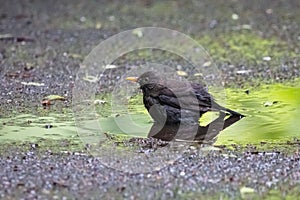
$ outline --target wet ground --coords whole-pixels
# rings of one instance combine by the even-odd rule
[[[89,3],[78,1],[2,1],[0,9],[0,139],[2,144],[0,162],[1,169],[0,184],[0,196],[4,199],[164,199],[172,198],[185,199],[256,199],[261,198],[284,199],[298,199],[300,187],[299,135],[297,126],[299,111],[299,68],[300,43],[299,26],[300,22],[299,1],[192,1],[142,1],[94,1]],[[223,73],[223,80],[229,97],[227,105],[242,112],[249,117],[221,135],[215,148],[201,150],[199,146],[189,148],[164,168],[147,173],[139,173],[131,174],[105,167],[101,159],[91,156],[77,135],[72,114],[72,91],[79,66],[89,52],[100,42],[119,32],[143,26],[158,26],[177,30],[189,35],[203,46],[209,53],[217,66]],[[119,72],[108,73],[104,81],[108,89],[113,87],[118,75],[140,61],[133,56],[125,56],[113,63],[121,67]],[[188,71],[184,64],[175,59],[162,59],[155,54],[153,59],[163,60],[164,64],[181,65],[183,71]],[[61,100],[53,101],[51,106],[41,102],[49,95],[59,95]],[[236,137],[239,132],[245,133],[244,137]],[[100,96],[102,91],[97,87],[97,91]]]
[[[289,154],[278,151],[271,150],[267,152],[258,150],[253,145],[241,150],[236,146],[231,149],[205,150],[190,149],[178,159],[161,170],[155,170],[150,173],[139,173],[131,174],[122,172],[103,166],[101,160],[84,153],[73,153],[69,150],[62,153],[55,153],[50,150],[41,152],[40,147],[33,144],[29,144],[16,149],[12,147],[13,152],[5,153],[1,158],[1,197],[5,199],[17,199],[21,197],[29,199],[143,199],[200,199],[204,198],[213,199],[257,199],[261,198],[278,199],[297,199],[299,194],[299,181],[300,177],[299,170],[299,153]],[[298,142],[296,146],[300,147]]]

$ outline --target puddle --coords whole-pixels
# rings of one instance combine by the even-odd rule
[[[72,114],[54,114],[52,113],[45,117],[40,117],[35,115],[29,114],[24,114],[18,115],[14,117],[8,118],[0,118],[0,142],[19,141],[33,141],[41,138],[48,139],[70,139],[77,136],[76,128],[75,123],[72,117]]]
[[[298,127],[300,120],[300,81],[284,85],[282,84],[266,85],[256,88],[244,89],[226,89],[226,107],[237,111],[247,116],[223,131],[221,133],[218,137],[217,144],[226,144],[233,143],[246,144],[251,143],[256,144],[263,141],[268,142],[283,142],[294,139],[295,137],[299,138],[300,134]],[[127,131],[131,132],[133,136],[146,137],[149,129],[151,128],[151,119],[141,104],[142,100],[141,95],[132,99],[132,104],[128,106],[130,113],[137,113],[139,114],[124,115],[114,118],[101,118],[100,116],[101,125],[108,133],[117,133]],[[110,114],[106,112],[102,112],[105,106],[98,110],[101,117],[101,113]],[[136,131],[136,127],[144,127],[144,130]],[[133,124],[128,123],[131,119],[136,126],[132,126]],[[106,110],[112,109],[107,105]],[[117,124],[119,124],[119,128],[115,128]],[[124,124],[127,126],[124,130]]]
[[[280,84],[263,86],[254,89],[250,89],[246,92],[241,89],[226,89],[226,107],[237,111],[247,116],[222,132],[218,137],[217,144],[227,144],[231,143],[246,144],[250,143],[255,144],[262,142],[278,142],[290,140],[296,137],[299,138],[300,134],[299,128],[300,118],[300,81],[293,85],[289,84],[285,85]],[[78,136],[77,135],[73,114],[71,111],[69,113],[59,114],[52,113],[47,116],[41,117],[29,114],[23,114],[10,118],[0,118],[0,142],[15,141],[31,141],[39,138],[54,139],[71,139]],[[129,131],[131,136],[142,137],[146,137],[152,125],[152,121],[142,105],[141,94],[134,99],[129,107],[129,114],[121,114],[117,116],[112,116],[108,110],[110,107],[109,103],[98,106],[99,120],[103,131],[112,134],[122,134]],[[96,133],[95,135],[91,137],[96,137]]]
[[[217,142],[218,144],[231,143],[258,143],[262,141],[274,142],[278,142],[290,140],[296,137],[299,138],[300,132],[298,125],[300,122],[300,88],[298,83],[296,86],[287,86],[279,84],[275,85],[268,85],[255,89],[250,89],[248,94],[244,91],[231,89],[227,90],[227,107],[235,109],[247,116],[247,117],[241,120],[221,133],[218,138]]]

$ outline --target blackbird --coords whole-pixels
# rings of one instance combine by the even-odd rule
[[[205,113],[209,111],[216,111],[222,113],[226,113],[237,118],[242,118],[244,115],[224,107],[216,103],[212,96],[202,84],[163,78],[152,71],[144,72],[140,77],[128,77],[125,79],[139,83],[141,89],[143,93],[143,102],[145,107],[155,122],[166,125],[166,126],[182,124],[199,124],[199,118]]]

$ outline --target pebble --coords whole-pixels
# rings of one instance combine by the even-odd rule
[[[262,58],[264,59],[262,60],[267,61],[271,61],[271,57],[267,56]]]

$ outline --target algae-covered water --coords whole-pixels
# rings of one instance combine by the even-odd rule
[[[228,107],[236,108],[247,116],[246,117],[222,132],[219,137],[218,142],[219,144],[235,142],[238,143],[257,143],[265,141],[272,142],[280,142],[293,139],[295,137],[299,137],[300,133],[298,126],[300,115],[300,94],[299,79],[297,83],[284,85],[283,84],[265,85],[245,91],[239,91],[232,89],[228,89],[227,98]]]
[[[257,144],[261,142],[271,142],[278,143],[288,141],[298,137],[300,134],[298,125],[300,117],[300,78],[294,81],[284,84],[270,84],[246,89],[230,88],[226,88],[226,106],[247,116],[221,132],[218,136],[217,144]],[[46,116],[40,116],[32,114],[19,114],[9,118],[4,117],[0,118],[0,142],[17,141],[33,141],[41,138],[52,139],[71,139],[78,138],[77,130],[71,109],[63,113],[50,113]],[[153,123],[142,103],[141,92],[128,101],[129,103],[127,113],[120,113],[112,112],[111,101],[108,97],[103,104],[95,105],[98,121],[103,133],[127,135],[131,137],[146,137]],[[213,115],[204,115],[200,122],[210,121]],[[98,96],[100,99],[104,96]],[[94,127],[90,127],[92,131]],[[97,137],[96,133],[93,137]]]

